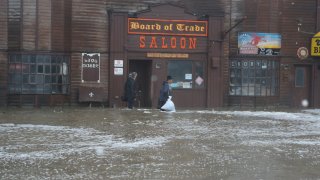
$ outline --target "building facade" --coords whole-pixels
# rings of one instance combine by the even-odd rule
[[[0,0],[0,79],[0,105],[33,105],[37,106],[67,103],[74,105],[92,102],[100,102],[112,107],[125,106],[121,99],[125,81],[129,72],[135,71],[139,73],[136,84],[137,96],[136,106],[145,107],[156,107],[160,88],[167,75],[173,76],[173,99],[177,107],[196,108],[205,108],[231,106],[252,106],[319,107],[320,73],[320,45],[317,33],[320,28],[318,23],[320,15],[319,10],[320,2],[316,0],[298,0],[294,1],[278,0],[265,1],[261,0],[232,0],[228,1],[216,0],[157,1],[105,0],[93,0],[89,1],[79,0]]]

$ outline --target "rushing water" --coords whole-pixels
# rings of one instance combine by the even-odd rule
[[[86,108],[66,108],[57,110],[48,108],[36,109],[1,109],[0,116],[0,179],[166,179],[233,179],[237,180],[260,179],[320,179],[320,114],[314,111],[288,112],[213,111],[178,111],[174,113],[166,113],[151,109],[129,110],[120,109]]]

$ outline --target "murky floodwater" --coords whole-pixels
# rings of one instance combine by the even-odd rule
[[[17,109],[1,109],[0,116],[0,179],[146,179],[191,179],[228,179],[232,180],[265,179],[320,179],[320,113],[309,112],[305,111],[293,113],[269,112],[200,111],[179,111],[175,113],[165,113],[150,109],[134,110],[91,108],[66,108],[57,110],[48,108],[36,109]]]

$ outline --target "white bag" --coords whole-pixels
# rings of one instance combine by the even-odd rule
[[[175,111],[175,106],[172,100],[171,101],[172,96],[169,96],[169,97],[166,102],[161,108],[163,110],[171,112],[175,112],[176,110]]]

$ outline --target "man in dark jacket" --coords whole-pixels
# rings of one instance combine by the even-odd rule
[[[127,102],[128,108],[131,109],[133,108],[133,105],[135,97],[135,90],[134,85],[137,75],[137,73],[135,72],[131,72],[133,73],[129,73],[129,76],[125,84],[124,91],[124,98]]]
[[[166,102],[169,96],[172,96],[171,90],[171,86],[169,85],[173,82],[173,78],[171,76],[167,76],[167,81],[164,81],[162,85],[162,88],[160,90],[160,94],[158,104],[158,109],[162,110],[161,108]]]

